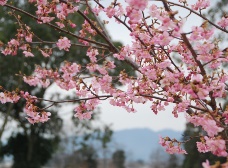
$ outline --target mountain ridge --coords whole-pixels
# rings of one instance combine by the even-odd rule
[[[131,158],[129,159],[135,160],[139,160],[146,161],[150,160],[151,155],[157,151],[158,150],[164,151],[164,149],[160,146],[159,141],[159,136],[163,136],[161,137],[167,136],[171,138],[174,138],[178,140],[181,140],[182,136],[182,132],[169,129],[162,130],[158,131],[154,131],[150,129],[146,128],[134,128],[130,129],[114,131],[112,141],[109,145],[109,146],[113,146],[112,143],[116,144],[117,149],[121,149],[125,151],[125,152],[129,154],[130,152]]]

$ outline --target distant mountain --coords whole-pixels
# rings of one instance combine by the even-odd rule
[[[176,138],[177,140],[181,140],[182,136],[182,132],[170,130],[164,130],[156,132],[149,129],[143,128],[137,128],[133,129],[129,129],[117,131],[114,131],[113,134],[112,141],[107,145],[107,149],[109,154],[105,156],[109,158],[111,158],[113,152],[120,149],[125,151],[127,161],[138,161],[149,162],[151,159],[151,155],[156,153],[162,156],[162,159],[168,159],[168,154],[162,151],[164,151],[164,150],[158,142],[159,142],[159,136],[163,137],[167,136],[171,138]],[[74,151],[75,150],[73,140],[74,142],[75,137],[67,137],[68,141],[65,146],[65,150],[70,153]],[[89,142],[90,144],[96,148],[97,148],[98,155],[101,159],[104,156],[103,153],[100,141],[92,140],[94,141]],[[80,141],[80,137],[78,140]]]
[[[121,149],[125,151],[127,156],[127,159],[133,160],[137,160],[148,161],[150,158],[151,154],[155,152],[160,149],[163,151],[164,149],[158,144],[159,138],[159,136],[168,136],[171,138],[175,138],[179,141],[182,137],[182,132],[175,131],[171,130],[164,130],[156,132],[149,129],[142,129],[138,128],[136,129],[130,129],[118,131],[115,131],[113,135],[113,139],[109,146],[111,146],[117,149]]]

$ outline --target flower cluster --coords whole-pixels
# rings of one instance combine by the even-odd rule
[[[207,133],[210,137],[214,137],[216,135],[220,132],[224,130],[224,128],[217,126],[216,121],[210,118],[212,117],[208,116],[205,116],[205,115],[203,116],[187,116],[187,121],[193,123],[195,127],[196,126],[202,126],[202,127]]]
[[[20,98],[20,96],[18,96],[18,94],[11,92],[6,91],[4,92],[0,92],[0,101],[3,105],[4,104],[8,102],[13,103],[17,103]]]
[[[92,116],[92,112],[99,103],[100,102],[96,99],[91,99],[87,100],[84,104],[83,102],[81,103],[80,104],[80,105],[76,107],[74,111],[76,112],[74,116],[80,119],[80,120],[85,119],[89,120],[89,118],[90,120]]]
[[[24,76],[23,78],[24,82],[25,82],[31,86],[36,86],[40,84],[43,87],[48,87],[50,84],[50,80],[47,78],[50,77],[52,75],[56,75],[56,73],[51,70],[42,69],[41,67],[37,66],[34,72],[36,73],[32,76]]]
[[[228,166],[228,162],[218,165],[217,163],[214,165],[210,165],[209,161],[207,159],[205,163],[204,161],[202,164],[203,168],[214,168],[218,166],[221,166],[221,168],[227,168]]]
[[[24,111],[27,115],[26,119],[32,124],[41,122],[43,123],[49,120],[50,119],[49,116],[51,116],[51,113],[38,108],[35,104],[37,101],[37,97],[29,95],[29,94],[30,93],[21,91],[20,95],[26,100],[26,104],[24,110]]]
[[[206,136],[200,139],[202,139],[202,142],[197,142],[197,147],[199,152],[204,152],[202,153],[208,152],[212,152],[212,154],[219,156],[221,156],[226,157],[227,155],[226,148],[226,144],[224,140],[223,139],[215,138],[210,138]]]
[[[59,39],[57,43],[56,44],[61,51],[62,49],[66,51],[69,51],[70,45],[71,47],[71,43],[70,40],[66,37],[62,37],[64,38]]]
[[[228,17],[222,17],[222,18],[218,23],[218,25],[222,27],[223,28],[227,28],[228,26]]]
[[[0,0],[0,5],[2,6],[6,4],[7,2],[7,0]]]
[[[165,138],[160,137],[159,144],[161,144],[165,149],[167,153],[172,154],[176,154],[174,153],[179,154],[187,154],[187,152],[185,150],[181,149],[181,143],[180,143],[176,140],[175,139],[171,140],[169,137],[165,137]],[[175,146],[175,144],[176,143],[179,145]]]
[[[192,5],[192,8],[195,10],[200,10],[205,9],[210,6],[210,1],[208,0],[199,0],[195,3],[197,4]]]

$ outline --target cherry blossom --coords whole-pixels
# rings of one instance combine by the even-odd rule
[[[19,102],[17,101],[21,98],[15,93],[7,92],[0,92],[0,101],[3,105],[4,104],[8,102],[13,103]]]
[[[97,60],[96,56],[99,54],[97,49],[89,49],[87,52],[87,57],[88,55],[92,63],[93,62],[97,62]]]
[[[204,137],[206,141],[206,145],[208,146],[210,152],[211,150],[212,154],[219,156],[223,156],[226,157],[227,155],[226,148],[226,144],[224,140],[220,139],[216,139],[205,137]]]
[[[208,160],[205,160],[207,161],[202,163],[203,168],[211,168]]]
[[[44,51],[40,49],[40,51],[44,57],[49,57],[50,55],[46,52],[44,52]]]
[[[171,140],[170,138],[166,137],[164,138],[160,137],[159,144],[161,144],[165,149],[166,147],[165,151],[170,154],[176,154],[174,153],[179,154],[187,154],[187,152],[185,150],[181,149],[180,145],[182,145],[175,140],[176,139]],[[178,143],[177,146],[173,145],[176,143]]]
[[[192,8],[195,10],[204,9],[210,6],[210,1],[208,0],[199,0],[195,3],[197,4],[192,5]]]
[[[0,0],[0,5],[2,6],[6,4],[7,2],[7,0]]]
[[[34,57],[34,56],[31,52],[25,51],[23,51],[23,53],[25,56],[26,57]]]
[[[216,121],[212,119],[208,116],[202,116],[204,117],[196,116],[191,116],[193,117],[188,116],[187,118],[188,122],[190,122],[194,124],[196,126],[197,126],[201,125],[203,129],[207,132],[210,137],[212,137],[216,135],[220,132],[224,130],[222,127],[217,126]]]
[[[227,28],[228,26],[228,17],[222,17],[222,18],[218,23],[218,25],[222,27],[223,28]]]
[[[135,0],[126,0],[127,3],[132,7],[137,10],[143,10],[147,7],[148,1],[149,0],[141,0],[143,1]]]
[[[47,23],[51,22],[54,18],[55,17],[42,17],[39,19],[41,19],[43,23]]]
[[[70,45],[71,47],[71,43],[70,40],[66,37],[62,37],[64,38],[59,39],[57,43],[56,44],[60,50],[62,50],[69,51]]]

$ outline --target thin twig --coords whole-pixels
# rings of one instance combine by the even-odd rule
[[[110,47],[106,44],[102,43],[92,40],[81,37],[74,34],[70,32],[60,28],[59,27],[54,25],[50,23],[43,23],[55,29],[67,34],[79,39],[95,44],[100,45],[98,46],[103,46],[108,48]],[[3,5],[11,9],[15,10],[24,14],[30,17],[35,20],[40,21],[38,22],[42,22],[43,21],[39,19],[35,16],[23,10],[13,6],[7,4]]]

